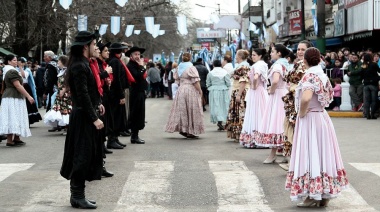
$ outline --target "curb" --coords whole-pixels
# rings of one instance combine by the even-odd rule
[[[363,112],[346,111],[327,111],[330,117],[347,118],[363,118]]]

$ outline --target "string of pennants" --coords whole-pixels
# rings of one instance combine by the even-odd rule
[[[155,38],[165,34],[165,30],[160,30],[160,24],[154,24],[154,17],[145,17],[145,21],[146,31],[151,34]],[[180,34],[184,35],[188,35],[187,24],[187,20],[186,16],[182,15],[177,17],[177,28]],[[120,16],[111,16],[110,26],[110,30],[112,34],[117,35],[120,31],[120,25],[121,27],[120,20],[121,20]],[[87,21],[88,17],[85,15],[78,15],[78,31],[87,31]],[[141,32],[141,30],[134,30],[134,25],[127,25],[126,31],[124,36],[129,37],[133,34],[139,35]],[[64,9],[68,9],[72,3],[72,0],[60,0],[59,2]],[[106,32],[109,24],[101,24],[99,30],[99,34],[103,36]],[[114,0],[119,6],[124,7],[128,0]],[[178,5],[181,0],[169,0],[171,2]]]

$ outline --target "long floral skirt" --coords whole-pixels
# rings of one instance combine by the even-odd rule
[[[243,91],[241,95],[241,99],[240,103],[236,102],[236,97],[239,93],[239,89],[237,89],[232,91],[232,93],[229,107],[227,120],[226,123],[225,128],[227,131],[227,137],[230,138],[234,139],[238,141],[239,140],[242,127],[244,121],[244,117],[246,108],[245,96],[246,98],[246,90]]]

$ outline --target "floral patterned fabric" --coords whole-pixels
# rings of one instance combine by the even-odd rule
[[[248,71],[249,73],[250,69],[248,62],[243,64],[238,65],[233,74],[232,77],[234,80],[233,84],[234,88],[233,88],[229,107],[227,119],[225,127],[227,131],[227,137],[232,139],[239,140],[240,135],[242,128],[246,106],[245,98],[247,90],[249,87]],[[236,102],[236,98],[239,92],[240,82],[246,82],[246,88],[241,94],[240,99],[240,103]]]
[[[313,95],[308,105],[307,112],[302,119],[298,114],[295,124],[291,159],[289,163],[289,169],[286,180],[285,189],[291,192],[290,197],[293,201],[306,196],[316,200],[327,199],[337,197],[341,190],[347,187],[348,183],[347,176],[343,163],[334,127],[328,114],[324,109],[325,103],[329,101],[331,86],[328,79],[324,87],[318,75],[306,72],[299,84],[296,90],[295,100],[296,108],[299,107],[303,92],[307,90],[313,91]]]
[[[285,77],[284,80],[288,83],[289,87],[289,91],[282,99],[284,103],[285,115],[286,117],[284,121],[284,145],[283,156],[291,156],[291,149],[293,141],[294,128],[296,119],[297,117],[297,113],[295,107],[295,89],[302,78],[306,70],[305,65],[304,67],[303,61],[299,61],[299,62],[295,64],[293,70],[288,73]]]

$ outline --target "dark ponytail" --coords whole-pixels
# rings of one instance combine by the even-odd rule
[[[281,53],[281,58],[285,58],[289,55],[290,51],[282,44],[276,44],[274,47],[276,51]]]

